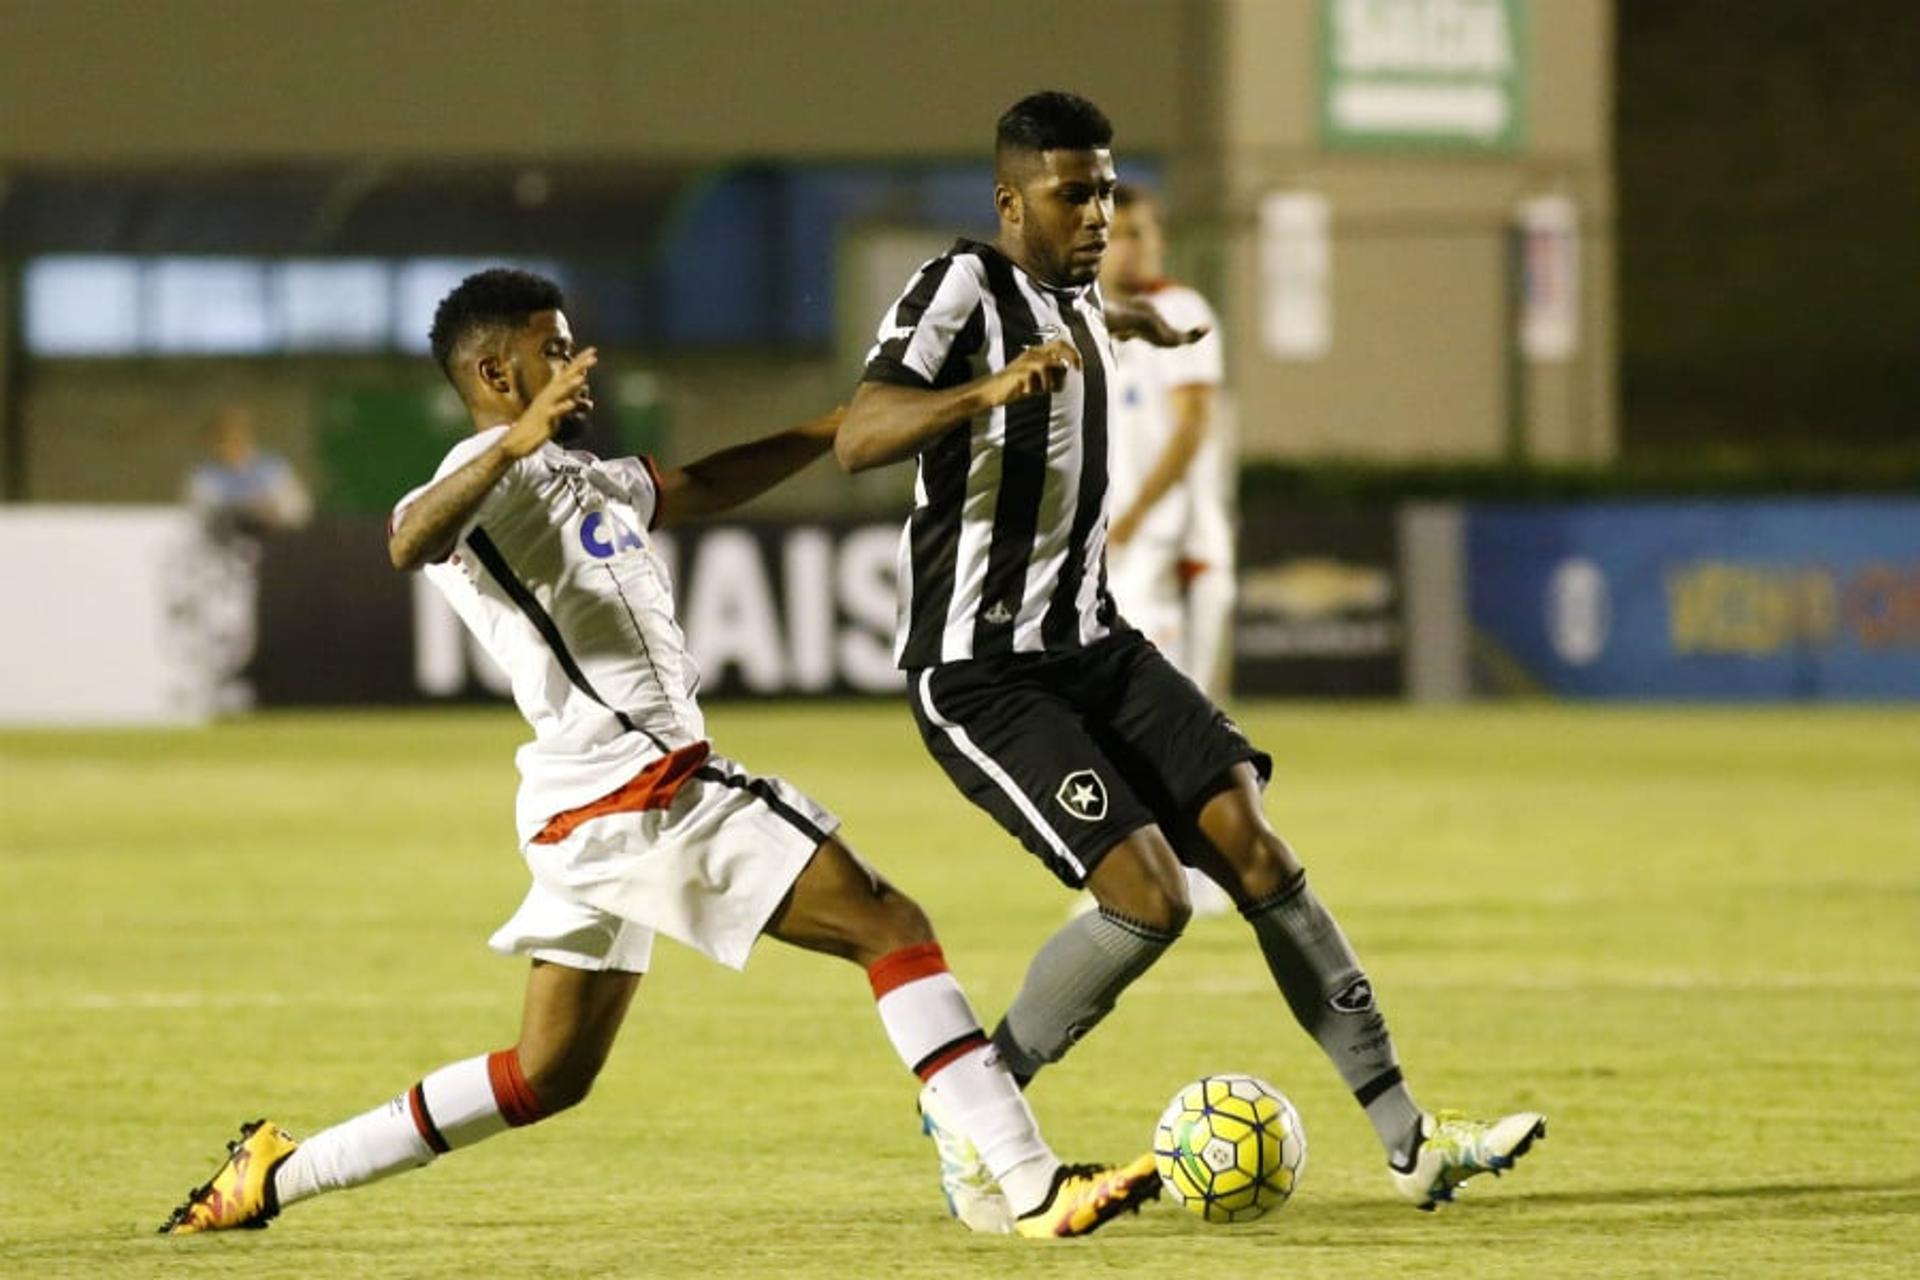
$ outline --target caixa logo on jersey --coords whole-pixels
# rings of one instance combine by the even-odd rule
[[[627,551],[642,549],[645,544],[641,536],[618,516],[610,512],[597,510],[589,513],[580,524],[579,538],[584,550],[596,559],[608,559]]]

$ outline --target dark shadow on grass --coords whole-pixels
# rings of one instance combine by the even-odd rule
[[[1698,1187],[1645,1187],[1530,1193],[1515,1183],[1470,1188],[1457,1204],[1441,1209],[1442,1218],[1524,1230],[1524,1218],[1535,1212],[1613,1206],[1679,1211],[1640,1221],[1642,1226],[1681,1226],[1706,1221],[1733,1222],[1752,1217],[1777,1221],[1863,1213],[1920,1215],[1920,1176],[1875,1181],[1800,1182]],[[1386,1198],[1344,1197],[1333,1200],[1303,1202],[1262,1220],[1246,1233],[1252,1235],[1267,1227],[1292,1244],[1303,1246],[1358,1245],[1373,1249],[1430,1248],[1426,1216]],[[1135,1235],[1191,1236],[1200,1223],[1154,1213],[1143,1220],[1152,1227]],[[1596,1231],[1616,1231],[1622,1219],[1595,1221]],[[1812,1201],[1799,1207],[1793,1201]]]
[[[1530,1193],[1517,1186],[1497,1188],[1476,1185],[1462,1195],[1460,1203],[1442,1212],[1476,1219],[1488,1225],[1523,1227],[1528,1216],[1543,1212],[1587,1211],[1608,1206],[1648,1211],[1630,1218],[1594,1219],[1595,1230],[1608,1231],[1629,1220],[1644,1228],[1685,1227],[1701,1223],[1736,1224],[1748,1219],[1780,1222],[1872,1214],[1920,1214],[1920,1178],[1908,1177],[1878,1181],[1803,1182],[1691,1187],[1640,1187]]]
[[[1695,1203],[1774,1201],[1819,1196],[1870,1196],[1887,1198],[1897,1201],[1920,1200],[1920,1176],[1876,1181],[1801,1182],[1708,1187],[1629,1188],[1583,1192],[1516,1193],[1513,1197],[1496,1201],[1490,1196],[1484,1201],[1485,1207],[1521,1205],[1584,1206],[1603,1204],[1662,1206]]]

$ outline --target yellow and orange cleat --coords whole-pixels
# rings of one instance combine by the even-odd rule
[[[272,1179],[274,1171],[297,1149],[298,1142],[276,1123],[258,1119],[241,1127],[239,1139],[228,1143],[228,1158],[207,1182],[189,1193],[185,1202],[175,1209],[159,1230],[161,1234],[178,1235],[239,1228],[264,1228],[280,1210]]]
[[[1149,1153],[1124,1166],[1063,1165],[1056,1174],[1052,1193],[1041,1207],[1014,1220],[1017,1234],[1030,1238],[1071,1237],[1089,1234],[1120,1214],[1135,1211],[1144,1203],[1158,1197],[1161,1187],[1153,1156]]]

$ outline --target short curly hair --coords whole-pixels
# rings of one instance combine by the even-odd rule
[[[1073,93],[1060,91],[1042,91],[1030,95],[1013,104],[999,119],[996,132],[996,153],[1010,151],[1091,150],[1110,146],[1114,130],[1108,118],[1092,101]]]
[[[532,315],[541,311],[565,309],[564,293],[555,282],[524,270],[503,267],[486,269],[468,276],[438,304],[430,332],[431,355],[457,388],[455,357],[460,347],[480,332],[493,328],[514,329],[524,326]]]

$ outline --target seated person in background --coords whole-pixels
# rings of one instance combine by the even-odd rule
[[[185,483],[185,499],[216,532],[256,535],[299,528],[309,520],[313,505],[305,487],[285,457],[259,449],[252,412],[240,404],[227,404],[217,411],[210,426],[211,456],[193,469]]]

